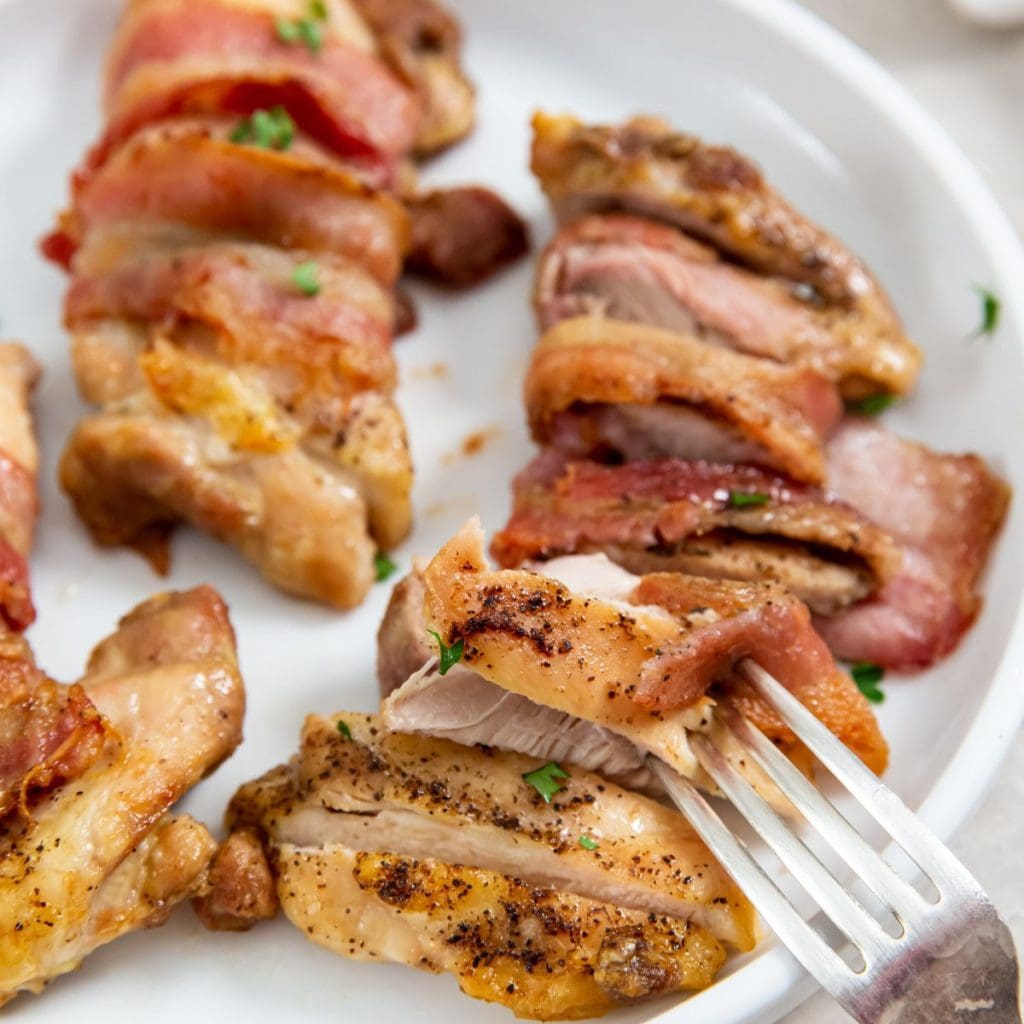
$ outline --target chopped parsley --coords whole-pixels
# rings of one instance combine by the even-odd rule
[[[230,142],[251,145],[264,149],[287,150],[294,140],[295,125],[283,106],[276,106],[270,109],[258,109],[238,123],[229,136]]]
[[[581,835],[579,839],[579,845],[586,850],[594,850],[598,848],[599,844],[595,839],[587,835]]]
[[[279,17],[275,20],[275,30],[279,40],[290,45],[303,44],[314,54],[319,53],[323,45],[323,25],[328,19],[328,9],[324,0],[311,0],[307,9],[308,13],[306,17],[294,19]]]
[[[736,491],[734,490],[729,492],[728,505],[733,508],[738,508],[760,506],[767,504],[770,500],[769,495],[759,492]]]
[[[564,780],[571,776],[557,762],[551,761],[541,767],[526,773],[522,777],[526,783],[533,787],[545,802],[550,804],[553,796],[565,787]]]
[[[305,296],[310,297],[316,296],[320,291],[320,284],[318,278],[318,269],[315,261],[307,261],[295,266],[291,275],[291,281]]]
[[[343,720],[338,720],[337,727],[338,732],[347,739],[352,740],[352,735],[349,725]]]
[[[867,416],[877,416],[891,406],[897,398],[893,395],[886,393],[879,393],[848,403],[848,409],[852,412]]]
[[[981,300],[981,323],[971,336],[971,339],[994,334],[998,327],[1001,311],[1001,301],[989,290],[975,283],[973,287]]]
[[[879,685],[885,674],[884,669],[879,665],[867,662],[860,662],[851,666],[851,675],[860,692],[872,703],[880,704],[884,701],[885,696]]]
[[[382,582],[389,578],[397,569],[397,565],[384,552],[377,552],[374,559],[375,571],[375,578],[377,582]]]
[[[456,664],[462,659],[464,651],[464,639],[460,639],[450,646],[445,643],[438,632],[433,630],[427,630],[437,643],[439,648],[439,674],[443,676]]]

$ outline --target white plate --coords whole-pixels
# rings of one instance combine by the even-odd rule
[[[501,188],[533,222],[538,242],[550,233],[544,204],[526,169],[528,113],[537,105],[613,120],[639,110],[666,114],[676,125],[735,145],[757,158],[786,195],[852,245],[876,269],[929,359],[919,392],[888,419],[892,427],[945,448],[978,450],[1015,483],[1024,482],[1022,348],[1024,257],[1010,228],[964,158],[906,94],[858,50],[798,8],[779,0],[519,0],[457,0],[469,37],[469,65],[480,86],[480,127],[473,138],[430,169],[436,181],[479,179]],[[43,665],[60,677],[73,678],[93,645],[133,603],[164,586],[134,554],[95,551],[55,487],[55,465],[65,436],[83,410],[74,393],[59,316],[64,278],[36,255],[34,245],[66,195],[66,173],[95,134],[98,73],[118,5],[111,0],[18,0],[0,8],[0,90],[4,110],[0,168],[0,332],[29,341],[47,368],[37,407],[45,456],[41,481],[45,510],[32,569],[40,619],[30,634]],[[318,949],[281,921],[243,935],[211,935],[183,908],[167,927],[113,943],[38,999],[22,996],[11,1011],[17,1021],[215,1019],[314,1021],[338,1017],[377,1024],[509,1021],[508,1011],[461,997],[453,980],[398,967],[354,964]],[[404,380],[399,397],[410,423],[417,469],[418,526],[398,560],[432,552],[469,514],[479,511],[491,530],[505,520],[509,477],[529,458],[519,388],[535,333],[528,306],[531,267],[525,265],[458,301],[420,291],[423,328],[397,345]],[[175,544],[173,587],[212,580],[230,601],[249,695],[245,745],[187,800],[187,808],[215,826],[234,787],[292,753],[307,710],[371,709],[375,703],[373,635],[388,592],[381,585],[360,610],[344,617],[282,597],[226,550],[185,529]],[[923,678],[889,682],[881,716],[894,750],[889,782],[944,836],[949,836],[987,787],[1024,713],[1024,630],[1017,629],[1024,562],[1024,511],[1018,501],[1001,541],[980,623],[953,658]],[[712,988],[676,1009],[670,1002],[626,1011],[620,1021],[768,1022],[806,995],[811,986],[785,951],[766,944]],[[971,281],[991,287],[1004,301],[998,337],[967,344],[980,313]],[[497,432],[480,456],[444,458],[478,428]]]

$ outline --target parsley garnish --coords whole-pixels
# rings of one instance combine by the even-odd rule
[[[291,146],[295,133],[295,125],[283,106],[275,106],[269,110],[257,109],[249,117],[245,118],[234,128],[229,137],[231,142],[252,145],[262,149],[286,150]]]
[[[464,639],[460,639],[450,646],[445,643],[438,632],[433,630],[428,630],[429,634],[433,636],[438,645],[440,654],[439,661],[439,674],[443,676],[456,664],[462,659],[464,651]]]
[[[730,491],[728,501],[729,506],[735,508],[740,508],[754,506],[762,506],[769,502],[769,495],[760,492]]]
[[[374,561],[376,582],[382,582],[389,578],[397,569],[397,565],[383,552],[377,552]]]
[[[305,296],[310,297],[316,296],[319,292],[321,287],[318,278],[318,269],[315,261],[307,261],[295,266],[291,275],[291,281]]]
[[[877,416],[891,406],[897,400],[895,395],[884,393],[878,393],[859,400],[848,403],[848,408],[852,412],[867,416]]]
[[[589,836],[585,835],[581,835],[579,839],[579,845],[586,850],[594,850],[598,848],[599,844],[598,842]]]
[[[347,723],[343,720],[339,720],[337,723],[337,731],[347,739],[352,740],[352,733]]]
[[[545,803],[551,803],[551,798],[558,792],[566,786],[562,780],[567,779],[571,776],[556,762],[552,761],[528,773],[523,774],[522,778],[539,793]]]
[[[308,6],[308,17],[290,20],[279,16],[275,21],[275,27],[278,38],[283,42],[290,45],[303,44],[314,54],[319,53],[323,44],[323,23],[327,21],[329,13],[326,4],[323,0],[311,0]]]
[[[878,685],[884,677],[884,670],[881,666],[867,662],[860,662],[851,666],[851,675],[860,692],[872,703],[878,704],[883,702],[886,697]]]
[[[998,329],[1001,310],[1001,301],[989,290],[979,285],[975,284],[972,286],[981,299],[981,322],[979,326],[971,336],[971,339],[992,334]]]

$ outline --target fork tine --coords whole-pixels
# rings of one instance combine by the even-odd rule
[[[846,863],[864,882],[880,901],[892,909],[905,927],[912,926],[920,919],[923,902],[916,890],[893,870],[848,821],[759,729],[733,709],[723,706],[719,712],[720,718],[740,741],[750,751],[772,781],[800,813],[812,828],[829,839],[830,844]]]
[[[772,929],[803,966],[831,991],[840,991],[854,977],[854,973],[841,957],[810,927],[752,857],[744,846],[691,784],[668,766],[654,757],[648,757],[648,763],[663,785],[668,795],[691,824],[714,855],[754,904]]]
[[[785,723],[819,760],[911,857],[936,886],[955,885],[984,897],[983,891],[970,874],[898,797],[890,790],[846,747],[834,736],[780,683],[759,665],[748,658],[740,662],[738,669],[759,695],[778,713]]]
[[[868,965],[892,951],[893,941],[863,907],[849,895],[814,854],[754,789],[724,753],[703,737],[694,737],[691,743],[701,764],[727,798],[781,860],[796,880],[811,896],[835,925],[860,949]]]

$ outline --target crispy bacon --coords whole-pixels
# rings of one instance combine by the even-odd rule
[[[35,610],[31,599],[27,559],[32,543],[38,509],[36,478],[38,452],[29,410],[29,401],[39,376],[39,368],[24,347],[14,342],[2,342],[0,346],[0,633],[4,627],[20,631],[28,627],[35,619]]]
[[[128,224],[94,229],[75,261],[75,273],[65,299],[65,324],[71,331],[86,330],[93,320],[124,317],[154,322],[164,331],[198,322],[213,329],[217,354],[231,364],[253,363],[276,370],[281,400],[295,404],[311,389],[334,400],[371,388],[390,393],[395,384],[395,366],[390,351],[392,304],[389,294],[360,265],[344,257],[322,252],[315,257],[318,293],[306,296],[292,280],[296,268],[309,260],[312,254],[247,243],[209,241],[188,235],[162,233]]]
[[[899,573],[871,598],[836,617],[818,621],[818,628],[838,656],[904,670],[924,668],[953,650],[980,610],[982,600],[975,589],[1007,510],[1011,490],[978,456],[939,454],[922,445],[896,437],[874,423],[855,418],[847,421],[828,446],[829,484],[839,497],[851,502],[904,546],[905,556]]]
[[[522,219],[494,192],[480,187],[463,187],[426,192],[412,197],[406,204],[411,217],[412,243],[405,267],[412,272],[456,288],[466,288],[484,281],[504,266],[521,258],[529,249],[528,231]]]
[[[838,421],[842,407],[834,387],[813,370],[783,366],[710,345],[688,335],[596,317],[581,317],[561,322],[542,337],[534,352],[525,387],[527,411],[534,438],[541,444],[551,444],[574,456],[607,455],[629,459],[666,456],[766,463],[804,481],[820,482],[825,468],[821,445]]]
[[[428,156],[457,142],[471,131],[474,121],[474,89],[461,68],[460,57],[462,39],[459,22],[435,0],[354,0],[357,6],[376,35],[381,55],[398,74],[418,92],[423,108],[423,117],[416,139],[416,152],[421,156]]]
[[[338,166],[312,162],[296,154],[231,143],[223,135],[222,125],[184,120],[147,127],[134,135],[94,174],[77,183],[71,209],[61,216],[58,230],[43,242],[44,253],[55,259],[77,251],[90,231],[101,225],[121,223],[173,224],[294,248],[333,252],[359,261],[380,281],[389,286],[397,278],[408,239],[408,220],[400,204],[390,196],[377,192]]]
[[[514,513],[504,530],[493,537],[492,554],[505,568],[565,554],[601,551],[633,572],[655,572],[661,569],[689,571],[708,577],[781,581],[811,606],[827,612],[861,598],[895,575],[902,555],[891,539],[849,505],[808,486],[753,465],[733,465],[671,459],[632,462],[616,466],[567,459],[551,450],[544,452],[514,480]],[[745,496],[762,504],[734,505]]]
[[[17,809],[29,815],[31,802],[50,789],[79,776],[96,760],[102,750],[110,728],[79,685],[63,686],[50,679],[35,666],[31,651],[23,638],[0,631],[0,820]]]
[[[144,125],[173,117],[250,114],[254,109],[284,106],[300,130],[341,157],[392,162],[412,149],[423,118],[420,99],[375,56],[364,26],[346,4],[333,0],[321,27],[324,42],[316,54],[303,44],[291,45],[279,39],[272,10],[208,0],[152,0],[131,4],[121,23],[109,57],[106,86],[107,131],[90,160],[96,168],[123,142]]]
[[[692,333],[728,347],[781,362],[808,365],[835,381],[850,396],[877,390],[904,392],[912,385],[921,363],[920,353],[905,337],[888,310],[883,317],[875,306],[827,304],[799,292],[789,280],[765,277],[722,260],[713,249],[690,239],[677,228],[640,217],[617,214],[588,216],[561,228],[539,261],[534,302],[543,329],[565,318],[591,313]]]

